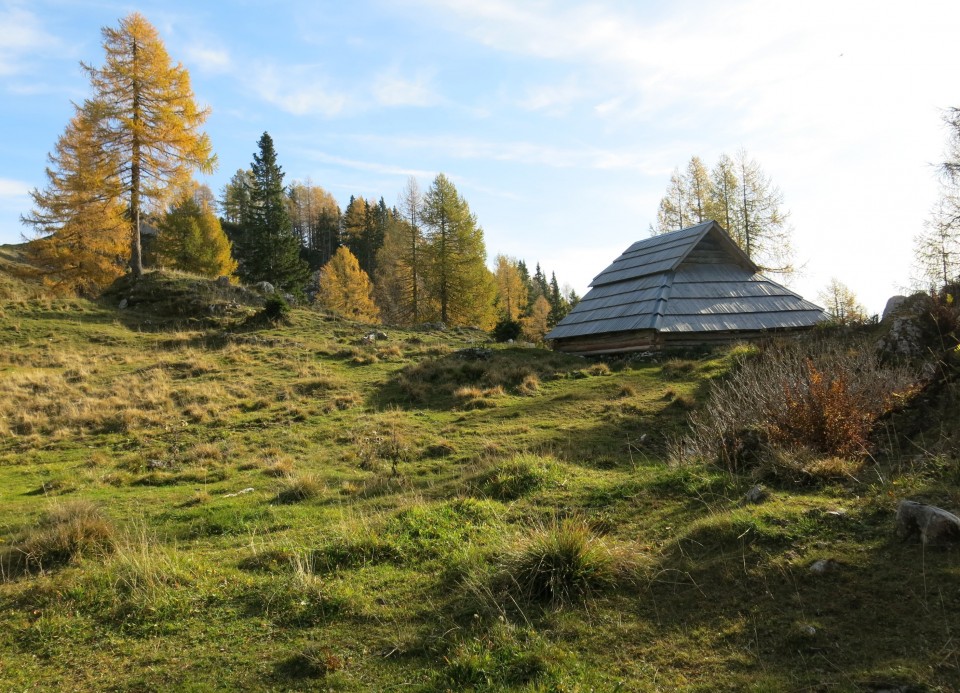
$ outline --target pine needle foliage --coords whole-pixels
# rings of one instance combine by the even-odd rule
[[[249,186],[249,204],[239,226],[236,251],[240,264],[239,273],[246,282],[266,281],[294,294],[301,292],[309,273],[307,263],[300,257],[300,240],[294,232],[289,212],[283,180],[284,174],[278,163],[277,154],[271,136],[265,131],[258,142],[258,152],[254,154],[250,175],[246,179]]]

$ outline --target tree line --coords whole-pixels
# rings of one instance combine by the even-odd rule
[[[327,309],[356,319],[406,325],[434,322],[490,328],[499,322],[517,323],[517,333],[538,339],[567,313],[578,298],[571,290],[561,291],[554,274],[549,282],[538,264],[532,276],[523,261],[497,256],[495,273],[487,269],[483,229],[449,177],[439,173],[425,192],[414,177],[410,177],[395,206],[353,195],[344,211],[326,190],[308,181],[285,186],[272,139],[264,132],[250,169],[238,169],[221,194],[222,226],[232,242],[241,280],[249,283],[267,281],[287,292],[306,295]]]
[[[700,157],[693,156],[683,172],[676,168],[670,178],[667,189],[658,206],[656,225],[651,227],[651,233],[663,233],[690,227],[709,220],[717,221],[753,261],[765,271],[789,276],[794,270],[793,252],[790,237],[792,231],[788,223],[789,212],[783,208],[783,193],[764,172],[758,162],[750,157],[745,150],[740,150],[734,157],[722,153],[712,168],[708,168]]]
[[[912,282],[919,288],[936,289],[950,285],[960,284],[960,108],[949,108],[944,112],[943,119],[948,131],[948,141],[945,160],[936,167],[940,177],[940,189],[938,198],[923,225],[922,230],[914,237],[915,251],[915,275]]]
[[[136,12],[121,20],[118,28],[103,28],[104,65],[82,67],[89,76],[92,95],[80,104],[49,157],[46,188],[32,191],[34,209],[21,218],[36,234],[27,251],[49,285],[58,291],[94,295],[127,270],[138,278],[147,266],[163,266],[212,277],[236,275],[246,283],[269,282],[282,292],[312,299],[327,309],[357,319],[402,325],[435,322],[491,328],[498,323],[516,324],[518,332],[537,340],[569,310],[578,297],[571,291],[561,292],[554,275],[549,282],[538,265],[532,277],[523,262],[498,256],[496,274],[487,268],[483,229],[452,181],[441,172],[424,193],[411,178],[396,206],[353,196],[343,212],[329,193],[308,181],[286,185],[272,138],[264,131],[249,168],[238,169],[217,200],[209,189],[193,180],[193,171],[211,172],[217,164],[208,136],[200,130],[210,111],[197,106],[186,68],[173,63],[155,29]]]

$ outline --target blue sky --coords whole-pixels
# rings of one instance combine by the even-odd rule
[[[960,2],[784,2],[737,0],[718,2],[640,2],[636,0],[388,0],[257,2],[0,1],[0,243],[19,242],[30,188],[44,185],[46,157],[71,115],[71,103],[89,95],[78,61],[101,63],[100,29],[137,10],[156,26],[172,57],[190,70],[197,99],[213,109],[206,127],[219,158],[219,170],[204,180],[217,193],[236,169],[248,167],[262,131],[272,134],[287,181],[308,179],[330,191],[344,207],[350,195],[383,198],[392,205],[411,174],[426,188],[438,171],[449,175],[485,229],[488,254],[505,253],[541,265],[582,294],[593,276],[635,240],[646,237],[672,170],[698,155],[711,165],[720,153],[746,148],[783,191],[803,273],[789,284],[812,300],[833,276],[841,280],[874,312],[910,281],[912,241],[938,194],[934,169],[947,143],[940,109],[960,105],[960,53],[953,48],[960,25]]]

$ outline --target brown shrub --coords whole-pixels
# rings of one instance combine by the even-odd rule
[[[822,342],[818,344],[792,344],[780,345],[739,361],[725,379],[714,384],[705,407],[690,416],[689,448],[704,459],[716,461],[733,470],[741,468],[748,457],[753,464],[762,457],[752,444],[749,456],[738,453],[744,436],[777,446],[804,447],[823,454],[841,457],[869,453],[869,435],[878,419],[909,398],[918,388],[918,376],[911,370],[902,366],[881,365],[872,348],[866,343],[844,344],[837,342]]]

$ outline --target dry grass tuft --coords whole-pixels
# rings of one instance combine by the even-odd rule
[[[82,500],[75,500],[61,505],[57,505],[43,515],[35,526],[27,530],[18,542],[0,553],[0,569],[4,576],[15,576],[35,572],[41,572],[87,557],[101,557],[111,552],[115,545],[115,529],[95,503]]]
[[[632,582],[635,571],[635,563],[626,549],[615,545],[606,538],[595,535],[586,521],[574,517],[536,526],[524,536],[517,547],[502,557],[500,581],[506,585],[508,590],[524,601],[558,606],[578,602],[604,591],[624,586]]]
[[[326,489],[323,482],[318,476],[307,473],[300,474],[292,474],[285,477],[275,499],[277,503],[286,504],[297,503],[317,497]]]
[[[293,474],[294,464],[293,459],[287,456],[274,456],[269,457],[265,460],[266,464],[262,472],[268,476],[282,478],[289,477]]]
[[[611,370],[608,364],[602,362],[594,364],[585,370],[590,376],[606,376],[611,374]]]
[[[538,376],[534,374],[529,374],[524,377],[517,389],[518,394],[526,396],[531,396],[538,393],[540,386],[540,380]]]

